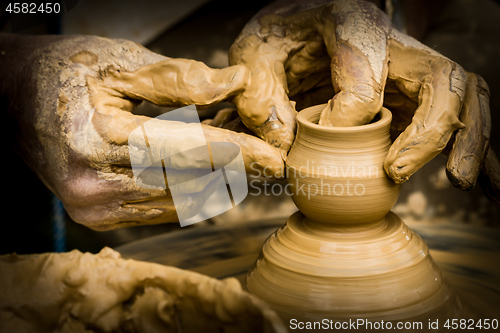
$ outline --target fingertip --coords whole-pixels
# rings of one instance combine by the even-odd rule
[[[267,147],[262,147],[253,156],[250,167],[250,172],[258,174],[268,178],[272,178],[281,179],[285,178],[285,174],[284,170],[286,153],[282,150],[274,147],[268,146],[266,143]]]
[[[295,136],[293,129],[288,126],[284,126],[268,131],[263,135],[263,139],[271,146],[283,151],[288,152],[292,145],[294,140]]]
[[[387,175],[397,184],[402,184],[408,180],[409,180],[410,176],[407,172],[408,170],[407,166],[398,166],[394,164],[387,165],[389,166],[384,165],[384,169],[385,169]]]
[[[384,162],[384,169],[386,173],[395,183],[400,184],[406,181],[405,177],[402,177],[398,174],[397,169],[395,162],[400,151],[400,149],[397,149],[397,143],[395,143],[390,147],[389,151],[386,156]]]
[[[384,161],[384,168],[388,176],[397,184],[402,184],[408,180],[422,165],[423,158],[424,158],[418,150],[416,145],[409,147],[405,140],[399,141],[397,140],[391,147]]]
[[[341,91],[338,93],[330,100],[320,116],[320,125],[343,127],[358,126],[368,124],[379,113],[383,103],[380,93],[376,91],[371,87],[364,89],[357,87],[357,89],[353,89],[353,91]]]
[[[287,153],[280,149],[272,148],[271,155],[267,162],[265,166],[268,171],[267,174],[270,174],[272,178],[280,179],[284,179],[286,175],[284,171],[286,154]]]
[[[460,159],[458,163],[454,163],[453,159],[449,158],[446,170],[446,174],[448,179],[452,185],[464,191],[470,191],[475,185],[481,168],[481,164],[479,158],[473,155],[469,155]]]
[[[320,125],[327,126],[333,126],[333,125],[330,120],[330,118],[332,110],[332,99],[330,99],[325,107],[321,112],[320,117],[318,124]]]

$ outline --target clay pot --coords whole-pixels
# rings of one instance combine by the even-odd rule
[[[389,212],[396,202],[399,195],[400,186],[394,183],[385,173],[383,163],[391,143],[389,133],[392,117],[390,111],[383,108],[372,123],[363,126],[347,127],[331,127],[318,125],[320,114],[326,104],[310,107],[300,112],[297,117],[298,127],[297,135],[286,161],[287,167],[287,178],[292,188],[292,197],[299,210],[308,218],[319,222],[344,224],[369,222],[382,219]]]
[[[335,321],[360,318],[395,321],[414,318],[457,318],[463,311],[461,303],[449,288],[431,257],[427,247],[418,235],[412,232],[397,215],[390,211],[397,200],[400,188],[385,174],[383,163],[391,143],[389,133],[392,113],[383,108],[373,122],[363,126],[339,128],[321,126],[317,124],[323,104],[300,111],[298,115],[298,133],[287,160],[287,177],[293,190],[292,197],[300,211],[292,215],[285,224],[267,239],[257,260],[247,275],[247,288],[251,293],[264,300],[287,322],[293,319],[306,321],[328,319]]]

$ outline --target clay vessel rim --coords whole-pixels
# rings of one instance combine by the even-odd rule
[[[392,113],[386,108],[382,107],[378,114],[380,114],[380,119],[372,123],[367,124],[358,126],[340,127],[330,126],[326,126],[320,125],[312,122],[307,119],[313,115],[319,115],[323,109],[328,105],[326,103],[309,107],[299,112],[297,116],[297,121],[300,125],[316,130],[332,133],[361,132],[370,130],[374,130],[385,126],[392,121]]]

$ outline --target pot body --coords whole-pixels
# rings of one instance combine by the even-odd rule
[[[389,212],[396,202],[399,195],[400,186],[392,181],[386,174],[383,167],[384,160],[391,144],[389,133],[392,117],[389,110],[382,108],[375,121],[367,125],[352,127],[330,127],[317,125],[324,104],[311,107],[300,112],[297,117],[298,127],[297,135],[286,161],[287,178],[292,190],[292,197],[299,210],[308,218],[318,222],[347,224],[373,222],[381,219]]]

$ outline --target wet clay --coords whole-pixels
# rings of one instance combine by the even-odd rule
[[[0,255],[0,293],[0,332],[149,332],[254,332],[286,332],[277,315],[265,304],[243,291],[236,279],[217,280],[200,274],[162,265],[122,259],[118,253],[105,247],[99,254],[82,253],[76,250],[62,254],[48,253],[37,255]]]
[[[418,235],[411,231],[397,215],[390,211],[397,200],[400,186],[389,179],[384,170],[383,163],[391,142],[389,134],[392,116],[388,110],[383,108],[372,123],[353,127],[332,127],[317,125],[325,104],[302,110],[298,116],[298,134],[287,160],[287,178],[292,188],[292,197],[299,210],[288,219],[287,223],[267,239],[260,255],[247,277],[248,290],[271,305],[287,323],[291,319],[306,321],[328,319],[335,321],[358,319],[393,321],[442,318],[473,318],[476,314],[465,306],[448,285],[430,255],[427,246]]]

